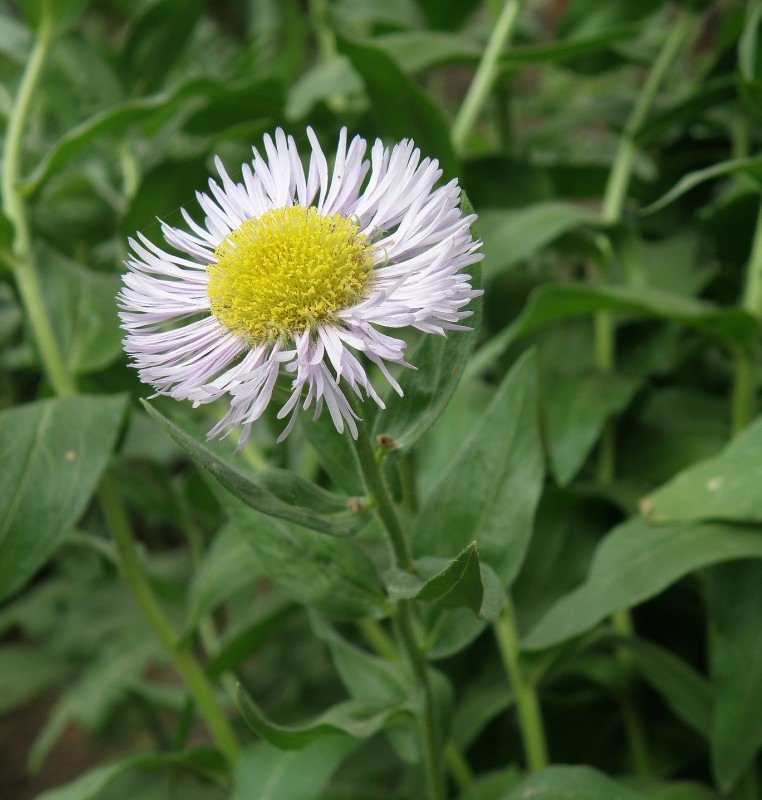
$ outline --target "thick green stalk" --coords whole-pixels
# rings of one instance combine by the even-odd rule
[[[442,745],[440,741],[436,707],[426,660],[415,630],[413,602],[403,600],[396,604],[394,620],[400,643],[405,652],[423,693],[423,712],[420,719],[421,736],[429,800],[443,800],[446,796],[442,758]],[[354,442],[356,456],[369,498],[374,502],[374,509],[385,532],[398,569],[413,572],[415,568],[396,507],[389,492],[381,467],[376,458],[369,431],[363,419],[358,419],[358,439]],[[355,398],[347,393],[347,397],[357,416],[361,417],[362,410]]]
[[[26,67],[10,114],[0,179],[3,196],[3,211],[14,227],[13,269],[22,302],[40,353],[44,370],[57,396],[76,394],[76,382],[62,355],[44,303],[42,291],[34,259],[29,226],[19,184],[20,164],[24,131],[31,103],[53,36],[51,19],[44,17],[32,53]],[[190,652],[177,646],[177,639],[142,573],[125,511],[108,475],[101,479],[99,497],[107,524],[116,542],[121,570],[154,632],[165,647],[186,684],[220,749],[233,764],[237,756],[237,744],[228,723],[217,706],[210,684]]]
[[[398,514],[379,464],[364,420],[358,420],[358,437],[354,444],[357,458],[365,483],[369,497],[375,502],[375,509],[383,526],[392,549],[396,566],[403,570],[410,572],[414,571],[414,565]],[[350,403],[359,417],[361,412],[356,403],[350,399]]]
[[[325,61],[329,60],[335,57],[337,52],[336,43],[336,36],[330,25],[328,6],[326,0],[309,0],[309,12],[314,33],[317,40],[321,58]]]
[[[99,497],[105,518],[120,555],[120,568],[124,578],[130,587],[147,621],[171,658],[215,741],[232,766],[236,763],[238,752],[238,745],[231,727],[219,707],[208,679],[185,643],[181,643],[166,618],[143,572],[136,550],[129,521],[111,477],[107,474],[102,478],[99,488]]]
[[[9,118],[0,181],[4,213],[13,226],[12,266],[21,301],[30,324],[44,369],[58,396],[73,394],[76,389],[63,360],[53,328],[45,308],[41,286],[34,257],[24,203],[19,187],[21,157],[24,132],[31,104],[53,37],[52,21],[46,15],[41,24],[31,55],[27,62]]]
[[[498,70],[498,61],[501,51],[513,32],[521,5],[522,0],[506,0],[498,18],[471,84],[457,114],[452,128],[451,139],[456,152],[462,153],[474,123],[485,102],[487,97],[493,86]]]
[[[500,654],[516,699],[519,726],[528,769],[533,772],[543,769],[548,763],[547,747],[540,706],[535,687],[525,679],[519,660],[518,636],[512,602],[508,597],[501,614],[493,626]]]

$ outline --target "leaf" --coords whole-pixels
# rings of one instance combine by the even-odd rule
[[[739,173],[748,174],[757,181],[762,177],[762,156],[755,156],[730,160],[719,163],[703,169],[692,172],[682,177],[674,187],[659,199],[641,210],[641,215],[648,215],[660,210],[673,202],[681,196],[706,181]]]
[[[391,436],[395,446],[394,454],[402,454],[409,451],[437,420],[447,405],[463,375],[477,338],[482,314],[482,301],[481,297],[472,302],[473,315],[464,322],[472,329],[466,332],[453,330],[445,337],[425,334],[418,345],[406,358],[416,369],[406,369],[398,379],[404,393],[402,397],[392,390],[384,399],[387,409],[376,415],[373,431],[374,437],[383,434]],[[479,263],[471,266],[472,284],[475,288],[480,287],[480,274]]]
[[[71,672],[70,666],[61,659],[42,649],[29,646],[4,644],[0,651],[0,683],[3,687],[3,691],[0,695],[0,714],[6,714],[61,683]]]
[[[143,94],[156,88],[182,54],[201,15],[204,5],[203,0],[158,0],[136,14],[121,56],[121,71],[128,83],[136,87],[135,94]]]
[[[412,538],[414,553],[445,556],[466,546],[470,541],[476,541],[483,560],[495,570],[506,588],[511,584],[523,560],[531,533],[533,517],[543,480],[543,459],[537,424],[537,387],[535,358],[530,354],[522,358],[506,377],[478,427],[466,441],[429,496],[416,520]]]
[[[287,520],[333,536],[349,536],[361,528],[367,520],[367,514],[347,511],[347,499],[329,492],[291,472],[275,469],[257,472],[245,470],[243,463],[234,466],[228,459],[222,457],[171,421],[146,401],[141,401],[149,415],[163,426],[175,442],[183,448],[195,462],[208,471],[227,491],[247,505],[265,514]]]
[[[516,766],[512,765],[496,772],[478,776],[463,794],[458,796],[458,800],[502,800],[511,789],[521,782],[522,774]]]
[[[214,103],[227,103],[234,100],[247,109],[256,108],[264,115],[272,113],[274,101],[279,99],[281,92],[280,85],[272,80],[249,80],[235,84],[208,78],[191,78],[170,91],[123,102],[96,114],[65,133],[37,164],[31,174],[23,181],[22,187],[26,194],[34,194],[52,175],[61,171],[62,167],[94,141],[114,132],[123,137],[127,126],[152,123],[158,120],[176,117],[183,106],[191,101],[203,101],[207,105]]]
[[[644,520],[635,518],[615,528],[602,541],[595,554],[589,574],[584,584],[558,601],[529,633],[521,645],[529,649],[545,648],[585,632],[616,610],[629,608],[655,595],[687,574],[711,564],[742,558],[762,558],[762,539],[757,528],[716,524],[650,525]]]
[[[446,608],[468,607],[477,615],[481,607],[484,592],[479,565],[479,558],[475,542],[471,542],[458,556],[447,563],[442,569],[422,583],[409,573],[397,570],[387,574],[392,576],[391,582],[387,580],[386,585],[392,600],[405,599],[416,599]],[[406,581],[402,580],[405,576],[413,578],[414,586],[406,585]]]
[[[373,564],[354,541],[327,537],[296,525],[289,525],[270,518],[245,505],[231,496],[220,493],[220,500],[231,514],[233,521],[242,537],[253,550],[268,576],[297,601],[338,619],[353,619],[385,616],[387,602]]]
[[[122,335],[114,299],[119,289],[121,281],[119,276],[94,272],[54,251],[46,250],[41,257],[45,267],[45,295],[59,343],[70,371],[81,374],[100,370],[115,360],[122,352]]]
[[[476,64],[483,53],[482,43],[461,34],[434,30],[412,30],[381,35],[374,38],[374,45],[384,51],[404,72],[412,74],[433,67],[455,63],[465,63]]]
[[[484,243],[483,248],[485,256],[483,267],[485,280],[493,278],[529,257],[562,235],[581,226],[600,226],[600,218],[584,208],[561,202],[543,202],[518,209],[498,209],[481,211],[479,221],[480,233]]]
[[[176,754],[151,754],[134,756],[108,765],[96,767],[69,784],[42,793],[35,800],[96,800],[107,787],[120,776],[134,770],[164,768],[172,767],[191,771],[210,779],[225,781],[225,767],[222,757],[214,750],[204,747]]]
[[[314,742],[301,750],[282,751],[264,742],[247,747],[242,753],[237,765],[231,800],[312,800],[316,800],[322,793],[331,776],[341,763],[357,746],[350,737],[332,736]]]
[[[713,710],[713,688],[709,681],[698,673],[689,665],[666,649],[646,640],[636,639],[631,644],[638,667],[645,680],[661,694],[667,704],[678,717],[708,740],[710,732]]]
[[[713,771],[723,793],[728,793],[752,762],[762,746],[762,626],[762,561],[748,561],[721,565],[712,570],[710,581],[710,606],[714,632],[711,667],[715,691],[715,702],[711,738],[711,756]]]
[[[716,519],[745,522],[762,522],[762,496],[759,489],[762,478],[762,463],[760,456],[762,445],[762,417],[735,437],[718,455],[688,468],[641,502],[642,511],[649,520],[655,522],[681,522],[706,519]]]
[[[90,395],[41,401],[0,412],[0,458],[3,468],[0,472],[0,600],[16,591],[40,568],[56,549],[65,535],[83,513],[111,453],[123,418],[125,403],[124,396],[100,396]]]
[[[75,23],[88,4],[90,0],[19,0],[19,4],[29,26],[33,29],[39,29],[44,19],[53,24],[54,29],[60,32]]]
[[[288,90],[284,115],[290,120],[300,120],[306,118],[318,103],[323,102],[336,111],[345,111],[346,104],[359,97],[364,101],[362,81],[347,57],[338,55],[319,62],[299,77]]]
[[[503,796],[500,800],[574,800],[645,800],[642,795],[613,780],[607,776],[591,768],[582,766],[550,766],[527,778],[513,790]]]
[[[312,722],[301,725],[282,726],[268,720],[262,711],[239,686],[238,698],[240,707],[245,720],[250,727],[266,741],[282,750],[300,750],[317,740],[325,737],[346,734],[354,738],[369,738],[387,726],[403,717],[412,716],[414,710],[409,704],[400,704],[395,707],[385,708],[354,700],[350,700],[339,703],[316,717]]]
[[[512,47],[500,56],[500,64],[506,66],[530,63],[560,62],[592,54],[607,49],[614,43],[629,40],[641,33],[642,26],[634,24],[626,24],[609,28],[593,35],[562,39],[548,44]]]
[[[393,60],[377,47],[353,42],[340,38],[337,43],[339,51],[348,57],[364,82],[372,109],[383,109],[383,131],[395,141],[410,137],[426,156],[437,158],[446,179],[453,178],[457,173],[457,163],[450,140],[448,126],[439,109],[428,96],[406,76]]]
[[[548,443],[553,471],[559,483],[564,486],[574,477],[585,461],[610,416],[620,412],[628,405],[641,384],[639,380],[611,373],[585,371],[576,373],[565,372],[561,375],[554,373],[549,380],[547,389],[543,392]]]
[[[31,46],[31,36],[28,28],[9,13],[0,13],[0,54],[20,65],[24,65],[28,59]],[[0,242],[4,237],[0,236]]]
[[[234,527],[227,526],[217,534],[203,560],[196,571],[191,585],[188,603],[187,627],[192,630],[204,616],[237,592],[255,583],[262,573],[262,567],[251,547],[245,542]]]
[[[752,353],[756,345],[759,330],[757,321],[752,315],[740,309],[718,308],[704,302],[643,287],[614,286],[597,287],[574,284],[546,284],[534,291],[520,316],[507,328],[495,336],[474,355],[469,363],[468,375],[477,374],[493,363],[516,340],[561,320],[593,313],[597,311],[607,311],[644,317],[653,317],[682,323],[718,339],[730,348]]]

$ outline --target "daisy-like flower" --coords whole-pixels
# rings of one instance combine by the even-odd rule
[[[366,161],[366,142],[356,136],[347,147],[346,128],[341,132],[332,174],[313,130],[306,129],[312,150],[307,169],[301,163],[294,140],[280,130],[264,139],[265,157],[255,149],[253,161],[242,166],[242,183],[234,182],[216,158],[221,183],[209,179],[210,194],[196,193],[205,218],[201,225],[182,209],[187,230],[161,223],[162,235],[172,250],[161,249],[141,234],[130,240],[131,254],[119,298],[126,350],[143,380],[161,394],[200,405],[229,396],[228,413],[208,432],[210,438],[240,425],[239,448],[247,442],[251,427],[269,405],[280,372],[291,375],[290,393],[277,418],[291,417],[278,441],[286,437],[295,423],[299,405],[318,416],[326,405],[337,430],[357,436],[356,419],[344,391],[382,403],[358,355],[375,365],[393,388],[403,393],[387,365],[413,366],[404,361],[405,342],[380,330],[411,326],[432,335],[465,328],[459,323],[472,312],[463,309],[477,294],[462,269],[482,258],[468,228],[475,218],[461,215],[457,180],[435,189],[441,173],[436,160],[423,159],[411,140],[404,140],[389,150],[377,139]]]

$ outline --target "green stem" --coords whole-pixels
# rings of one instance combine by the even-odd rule
[[[397,604],[395,619],[402,643],[414,672],[424,694],[423,713],[420,720],[422,741],[424,750],[424,766],[430,800],[445,800],[446,794],[441,756],[442,749],[438,734],[439,726],[430,678],[425,657],[419,645],[414,626],[414,614],[412,601],[401,600]]]
[[[602,216],[605,223],[614,224],[620,221],[631,178],[636,148],[636,139],[647,118],[657,93],[675,57],[691,30],[692,15],[687,8],[682,8],[663,45],[641,91],[637,98],[620,139],[617,152],[607,185],[603,201]]]
[[[386,533],[393,553],[396,566],[405,571],[414,572],[415,568],[396,508],[392,499],[381,468],[377,460],[368,429],[362,418],[358,422],[358,437],[354,444],[357,459],[366,487],[369,498],[375,502],[374,506]],[[354,399],[348,398],[350,403],[358,417],[361,416],[361,410]]]
[[[361,619],[356,623],[358,628],[366,640],[377,654],[390,661],[394,661],[399,659],[399,654],[392,640],[383,629],[375,620],[369,619]]]
[[[756,385],[756,374],[754,362],[745,352],[737,349],[734,354],[734,380],[732,396],[732,436],[739,434],[753,419],[755,411]]]
[[[123,506],[110,476],[106,475],[102,478],[99,488],[99,499],[108,526],[115,540],[119,552],[121,569],[124,579],[130,587],[146,619],[172,660],[175,667],[185,683],[187,688],[216,743],[231,765],[236,763],[238,752],[238,745],[228,721],[220,710],[210,684],[202,670],[186,645],[182,645],[166,618],[143,572],[134,543],[130,525]]]
[[[519,661],[518,637],[512,601],[508,598],[500,615],[493,625],[498,647],[515,696],[520,730],[528,769],[533,772],[543,769],[548,763],[547,747],[540,706],[534,685],[526,680]]]
[[[32,53],[26,66],[10,116],[0,179],[3,197],[3,211],[14,226],[13,267],[22,302],[40,353],[44,370],[57,396],[76,394],[76,383],[62,355],[44,303],[42,290],[33,256],[30,231],[24,204],[19,188],[20,164],[24,131],[30,106],[53,36],[51,20],[47,15],[42,20]],[[149,584],[142,574],[125,511],[108,475],[101,479],[99,495],[105,518],[117,545],[121,569],[148,621],[167,650],[186,684],[220,749],[234,763],[237,753],[237,744],[227,721],[218,709],[210,686],[202,670],[189,652],[176,646],[176,637],[154,597]]]
[[[460,751],[451,740],[445,746],[445,756],[449,771],[458,787],[462,791],[466,790],[474,783],[474,776],[470,766]]]
[[[24,203],[19,187],[20,167],[24,132],[31,104],[53,37],[52,23],[49,16],[44,16],[30,57],[26,65],[9,118],[0,179],[2,194],[3,211],[15,229],[12,250],[12,266],[21,301],[31,326],[44,369],[57,395],[63,396],[75,393],[74,383],[65,365],[56,336],[45,308],[41,286],[33,252]]]
[[[336,44],[336,37],[330,25],[328,7],[326,0],[309,0],[309,11],[313,29],[317,40],[321,58],[326,61],[334,57],[337,51]]]
[[[645,729],[637,705],[632,701],[631,693],[637,674],[631,651],[624,645],[619,645],[616,649],[616,657],[623,686],[619,701],[629,749],[635,773],[642,778],[652,777],[652,761]],[[634,638],[634,629],[631,616],[626,608],[611,614],[611,624],[615,631],[623,637],[630,639]]]
[[[495,25],[472,82],[456,116],[451,135],[453,146],[458,153],[462,153],[474,123],[494,83],[498,69],[498,59],[502,50],[513,32],[521,5],[523,0],[506,0]]]
[[[397,603],[394,618],[399,640],[406,654],[416,678],[423,692],[423,712],[420,718],[421,736],[429,800],[444,800],[446,795],[441,755],[442,749],[439,739],[437,713],[427,663],[415,629],[413,603],[403,600]],[[354,443],[357,460],[369,496],[374,502],[374,509],[385,532],[398,569],[414,572],[415,568],[396,508],[390,494],[380,465],[376,458],[369,431],[362,417],[362,410],[355,398],[347,392],[347,398],[358,419],[358,436]]]

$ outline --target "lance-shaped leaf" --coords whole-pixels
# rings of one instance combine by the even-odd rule
[[[427,499],[417,520],[413,536],[413,547],[416,554],[443,556],[460,550],[472,541],[477,541],[482,559],[494,569],[505,587],[511,584],[523,560],[531,533],[534,514],[543,479],[543,459],[537,424],[537,386],[535,357],[530,354],[521,359],[506,377],[478,427],[466,441]]]
[[[217,496],[230,513],[239,532],[254,551],[266,574],[295,600],[337,619],[356,619],[366,617],[380,617],[386,615],[388,604],[374,565],[356,542],[322,535],[302,527],[276,520],[248,507],[229,494],[219,491]]]
[[[276,469],[259,472],[247,471],[242,464],[234,464],[216,453],[208,446],[167,418],[147,402],[143,401],[146,411],[164,427],[177,444],[181,446],[195,462],[210,472],[221,485],[245,504],[267,515],[281,518],[318,531],[336,536],[349,536],[361,528],[369,517],[364,513],[350,512],[347,507],[347,498],[331,493],[288,471]]]
[[[753,353],[759,333],[758,321],[750,314],[740,309],[719,308],[708,303],[657,290],[640,287],[618,286],[599,287],[574,284],[548,284],[540,287],[533,292],[523,312],[510,326],[494,337],[475,354],[468,364],[468,372],[475,375],[494,362],[516,340],[564,319],[592,314],[598,311],[607,311],[641,317],[648,317],[678,322],[696,329],[723,342],[727,347]]]
[[[586,766],[550,766],[527,778],[514,789],[503,796],[503,800],[525,800],[530,797],[536,800],[646,800],[646,796],[629,788],[598,771]]]
[[[743,558],[762,558],[762,538],[757,527],[718,524],[650,525],[643,519],[635,518],[619,526],[603,539],[595,554],[588,578],[582,585],[559,600],[529,633],[523,643],[526,648],[545,648],[587,631],[614,611],[631,607],[655,595],[687,574],[711,564]]]
[[[641,502],[641,508],[644,514],[651,522],[674,522],[707,519],[718,519],[743,522],[762,522],[762,494],[759,489],[762,482],[762,417],[736,437],[716,456],[688,468]]]
[[[715,712],[712,720],[711,747],[713,771],[723,792],[728,792],[753,762],[762,745],[762,591],[762,561],[726,563],[711,572],[710,604],[715,634],[712,651],[712,672],[715,690]]]
[[[480,562],[476,543],[472,542],[454,559],[448,561],[434,558],[423,558],[415,562],[421,577],[401,570],[390,570],[384,575],[386,588],[392,600],[413,599],[443,608],[469,608],[478,616],[492,620],[498,616],[504,595],[499,579],[491,568]]]
[[[0,509],[0,600],[19,589],[50,557],[70,528],[75,524],[87,505],[110,455],[124,414],[125,400],[123,396],[78,396],[43,401],[0,412]]]
[[[346,734],[356,738],[368,738],[402,718],[413,716],[415,709],[410,702],[390,707],[382,707],[356,700],[348,700],[337,704],[308,723],[301,725],[280,725],[270,720],[243,689],[239,687],[238,696],[239,706],[246,721],[253,730],[269,743],[284,750],[298,750],[321,738],[338,734]]]

